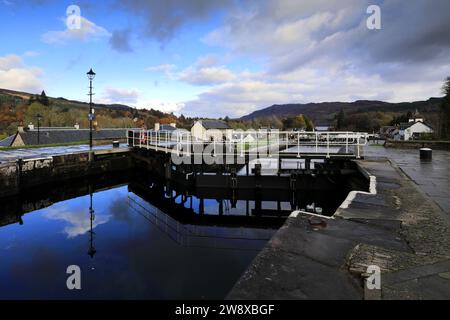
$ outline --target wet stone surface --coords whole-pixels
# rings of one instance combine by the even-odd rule
[[[438,205],[437,194],[432,192],[430,197],[422,187],[433,184],[442,188],[447,187],[448,172],[440,175],[449,164],[445,162],[449,154],[444,152],[436,155],[434,164],[427,163],[423,169],[416,161],[420,161],[418,154],[409,151],[393,151],[398,157],[398,166],[394,157],[389,161],[380,155],[382,151],[375,149],[376,157],[357,162],[361,168],[377,178],[377,195],[358,194],[348,208],[340,208],[332,219],[325,219],[323,224],[311,223],[311,218],[301,213],[288,219],[287,223],[276,234],[229,294],[229,298],[269,299],[273,293],[278,298],[315,299],[448,299],[450,295],[450,281],[447,276],[450,272],[450,227],[447,214]],[[367,275],[367,268],[372,265],[380,266],[382,274],[381,291],[375,293],[363,287],[363,280]],[[403,159],[399,155],[408,152]]]
[[[390,159],[412,180],[420,187],[420,189],[433,199],[438,204],[440,208],[448,214],[450,214],[450,151],[438,150],[433,150],[433,159],[429,161],[420,160],[419,150],[401,149],[397,149],[369,146],[365,148],[365,155],[370,158],[377,157],[386,157]]]

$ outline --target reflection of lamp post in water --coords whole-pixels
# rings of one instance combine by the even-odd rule
[[[90,184],[89,188],[90,198],[90,206],[89,210],[90,216],[90,232],[89,230],[90,236],[90,244],[88,252],[88,255],[92,258],[93,258],[96,252],[96,251],[93,245],[93,239],[94,235],[93,228],[93,221],[95,220],[95,216],[93,208],[93,196],[92,187]]]

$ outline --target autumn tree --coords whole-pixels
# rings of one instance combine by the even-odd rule
[[[302,114],[299,115],[295,117],[291,117],[283,119],[283,128],[286,129],[299,129],[309,131],[313,131],[314,126],[312,122],[306,115]]]

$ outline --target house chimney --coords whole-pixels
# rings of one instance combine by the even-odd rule
[[[18,128],[18,132],[21,133],[25,132],[24,131],[24,127],[22,123],[20,124],[19,124]]]
[[[170,126],[174,127],[175,129],[176,127],[176,123],[170,123]]]
[[[155,123],[154,128],[155,131],[159,131],[160,129],[160,123]]]
[[[30,131],[34,130],[34,126],[32,122],[30,122],[29,126],[28,124],[28,128]]]
[[[80,129],[80,126],[77,122],[74,126],[75,129],[78,130]]]

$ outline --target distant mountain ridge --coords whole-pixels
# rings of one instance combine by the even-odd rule
[[[135,109],[127,105],[119,104],[98,104],[94,103],[93,105],[95,108],[115,110],[128,111]],[[37,95],[34,94],[23,92],[0,88],[0,94],[19,97],[20,98],[26,100],[33,96]],[[51,102],[58,101],[63,102],[66,104],[72,104],[78,106],[84,106],[88,107],[90,103],[75,100],[71,100],[60,97],[56,98],[48,97]]]
[[[360,100],[352,102],[329,102],[317,103],[295,104],[287,104],[273,105],[264,109],[258,110],[240,118],[240,120],[250,121],[255,119],[266,118],[275,116],[279,118],[290,117],[300,114],[304,114],[317,123],[327,124],[332,122],[335,114],[342,109],[347,113],[362,112],[398,112],[405,113],[409,111],[415,111],[416,109],[420,112],[437,112],[441,103],[443,98],[431,98],[425,101],[408,102],[396,103],[392,103],[374,100]]]

